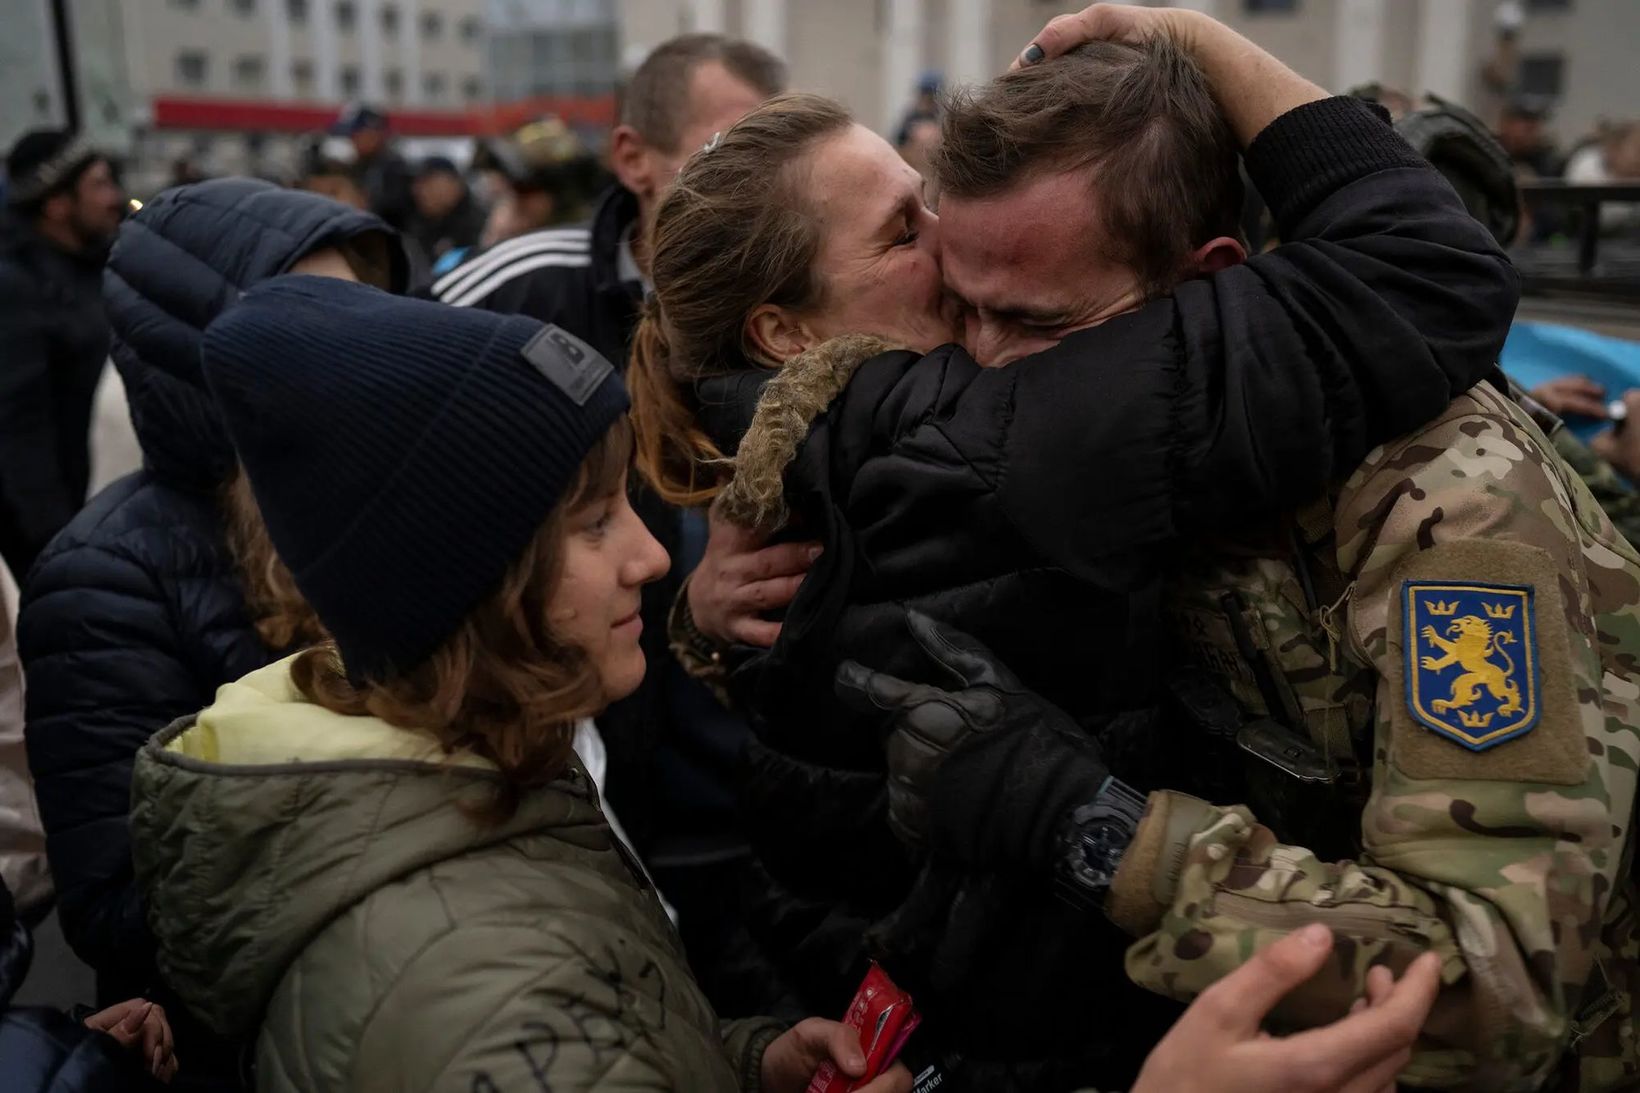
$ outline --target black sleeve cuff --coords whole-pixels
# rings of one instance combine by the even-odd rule
[[[1296,238],[1296,226],[1326,198],[1352,182],[1383,170],[1429,165],[1392,128],[1384,108],[1357,98],[1340,96],[1305,104],[1277,118],[1256,137],[1246,152],[1245,162],[1250,178],[1272,211],[1281,239]]]

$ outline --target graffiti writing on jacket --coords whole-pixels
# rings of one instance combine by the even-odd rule
[[[666,986],[659,966],[651,958],[633,959],[609,944],[591,952],[563,938],[573,953],[580,972],[573,991],[549,984],[531,991],[524,997],[539,1003],[541,1009],[521,1023],[513,1048],[539,1093],[553,1093],[555,1079],[568,1087],[583,1088],[589,1075],[605,1073],[641,1044],[655,1048],[653,1036],[666,1028]],[[489,1070],[478,1070],[472,1077],[469,1093],[505,1093]]]

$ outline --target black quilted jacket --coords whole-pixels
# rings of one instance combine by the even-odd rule
[[[22,597],[18,637],[27,680],[26,735],[66,937],[77,954],[95,970],[104,1004],[152,991],[154,949],[133,875],[128,824],[131,770],[138,747],[171,721],[209,705],[218,687],[267,663],[278,652],[263,647],[247,615],[241,585],[225,541],[216,493],[235,467],[231,447],[199,374],[198,348],[204,327],[247,286],[279,273],[320,245],[387,227],[378,219],[321,197],[244,179],[226,179],[167,191],[123,226],[105,274],[105,300],[114,334],[113,356],[124,382],[145,465],[96,495],[43,552]]]
[[[27,927],[16,918],[10,893],[0,881],[0,1075],[4,1075],[4,1089],[18,1093],[85,1093],[92,1090],[108,1093],[159,1093],[167,1088],[148,1076],[135,1052],[123,1051],[110,1036],[89,1030],[71,1016],[42,1006],[12,1006],[12,999],[28,973],[33,958],[33,942]]]

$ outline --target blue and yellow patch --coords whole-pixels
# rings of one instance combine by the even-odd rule
[[[1412,715],[1424,726],[1474,751],[1484,750],[1533,730],[1540,718],[1537,641],[1532,586],[1405,581],[1404,589],[1406,699]]]

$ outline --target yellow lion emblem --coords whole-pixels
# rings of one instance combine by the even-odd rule
[[[1437,714],[1473,705],[1483,687],[1501,703],[1496,713],[1505,716],[1522,710],[1520,688],[1511,678],[1516,672],[1515,663],[1503,646],[1515,642],[1514,634],[1506,631],[1495,635],[1489,622],[1475,615],[1466,615],[1454,619],[1446,631],[1452,640],[1441,637],[1431,625],[1423,626],[1422,637],[1440,650],[1443,655],[1422,657],[1421,664],[1426,671],[1439,671],[1457,663],[1464,671],[1452,681],[1450,697],[1430,702],[1430,709]],[[1491,660],[1494,654],[1503,659],[1502,667]]]

